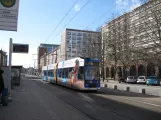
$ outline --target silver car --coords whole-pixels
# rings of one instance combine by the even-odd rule
[[[137,81],[137,77],[135,76],[128,76],[126,80],[127,83],[136,83]]]
[[[146,81],[147,77],[145,76],[139,76],[137,80],[137,83],[146,83]]]

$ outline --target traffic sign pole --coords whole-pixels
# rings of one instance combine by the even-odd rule
[[[9,47],[9,73],[8,86],[8,92],[11,93],[11,73],[12,59],[12,38],[10,38]]]

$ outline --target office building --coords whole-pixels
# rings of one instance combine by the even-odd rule
[[[158,34],[156,29],[157,25],[155,17],[161,21],[159,18],[161,10],[161,0],[149,0],[149,1],[136,8],[130,12],[124,14],[120,16],[105,24],[102,28],[102,40],[106,46],[105,50],[106,58],[105,63],[106,61],[106,65],[104,69],[106,78],[110,77],[114,77],[114,59],[112,55],[112,45],[115,45],[116,51],[116,52],[120,53],[120,50],[128,52],[126,51],[129,49],[138,50],[142,51],[144,49],[150,53],[151,52],[156,50],[160,50],[160,48],[156,49],[155,41],[157,43],[159,42],[156,37]],[[129,71],[129,75],[137,76],[146,75],[156,75],[160,77],[161,77],[161,69],[149,63],[142,60],[141,62],[141,60],[136,63],[138,64],[132,62],[128,70]],[[118,67],[117,71],[119,71],[119,76],[123,76],[124,72],[123,71],[123,67],[122,63],[118,60]],[[135,59],[135,55],[134,53],[131,57]],[[131,52],[128,53],[131,54]],[[136,57],[139,58],[139,56]]]
[[[101,48],[101,32],[91,31],[84,30],[72,29],[68,29],[68,28],[62,33],[61,38],[61,46],[60,51],[61,49],[61,55],[63,60],[71,59],[77,57],[83,57],[98,58],[97,53],[100,52]]]

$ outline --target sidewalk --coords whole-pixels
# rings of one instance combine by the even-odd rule
[[[109,79],[107,83],[107,80],[104,80],[104,83],[103,80],[101,80],[101,87],[109,88],[112,89],[116,89],[124,91],[128,91],[138,93],[143,93],[148,95],[161,96],[161,86],[151,86],[136,84],[135,84],[119,83],[118,81],[110,80]]]
[[[64,103],[62,102],[53,95],[43,89],[30,80],[26,80],[28,79],[23,77],[22,76],[21,85],[20,87],[16,87],[12,90],[12,94],[11,95],[13,99],[13,101],[9,103],[10,104],[6,107],[4,107],[0,106],[0,120],[87,120],[87,118],[80,113],[76,111],[72,108],[68,106]]]

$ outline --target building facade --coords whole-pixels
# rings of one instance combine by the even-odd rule
[[[0,51],[0,66],[7,66],[7,53],[5,51],[1,50]]]
[[[154,48],[156,48],[156,43],[159,43],[157,36],[161,33],[157,33],[157,23],[155,18],[160,19],[159,21],[161,21],[161,1],[159,0],[149,0],[149,1],[128,13],[126,13],[114,19],[102,27],[102,41],[105,45],[105,64],[104,73],[106,78],[110,77],[114,77],[116,58],[118,58],[117,61],[117,66],[116,70],[117,76],[123,76],[125,73],[125,71],[123,63],[124,63],[129,66],[126,68],[126,72],[128,75],[137,76],[148,75],[146,76],[155,75],[161,77],[161,69],[157,66],[150,62],[145,61],[141,60],[134,61],[134,59],[138,58],[141,56],[132,53],[131,50],[138,50],[142,51],[143,49],[148,52],[154,51]]]
[[[99,52],[101,48],[101,32],[91,31],[82,30],[72,29],[68,29],[68,28],[62,33],[61,38],[61,49],[60,47],[61,55],[63,60],[71,59],[77,57],[93,57],[97,58],[99,54],[95,53],[98,52]],[[94,47],[94,43],[99,43],[95,46]]]
[[[45,54],[46,53],[50,53],[51,52],[56,48],[60,46],[61,45],[51,44],[41,44],[38,46],[37,53],[37,61],[38,71],[41,71],[40,60],[41,56]]]
[[[58,48],[52,49],[54,50],[48,53],[43,53],[45,54],[41,56],[40,59],[40,68],[42,69],[43,66],[45,66],[56,63],[62,61],[62,56],[60,54],[60,47],[56,47]]]

